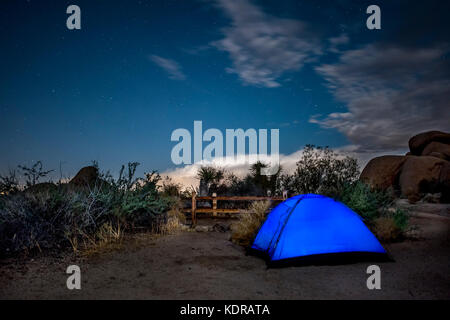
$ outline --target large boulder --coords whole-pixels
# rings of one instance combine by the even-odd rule
[[[389,155],[373,158],[375,159],[370,160],[362,172],[360,176],[360,180],[370,185],[373,189],[385,190],[392,186],[396,185],[398,180],[399,174],[401,170],[402,166],[408,157],[404,156],[394,156]]]
[[[432,156],[440,158],[446,160],[450,160],[450,144],[445,144],[440,142],[434,141],[433,141],[426,145],[426,146],[422,152],[421,156]]]
[[[416,156],[408,156],[402,168],[399,178],[399,183],[402,195],[408,198],[408,200],[412,203],[416,202],[421,199],[422,195],[426,193],[435,193],[441,191],[441,174],[442,168],[448,164],[449,162],[435,157],[425,156],[418,157]]]
[[[82,168],[76,175],[69,183],[70,185],[81,186],[87,186],[94,185],[98,179],[99,177],[98,168],[93,166],[89,166]]]
[[[450,144],[450,133],[447,133],[439,131],[429,131],[427,132],[421,133],[410,138],[409,143],[409,147],[412,154],[415,155],[420,156],[424,150],[427,145],[432,142],[440,142],[446,144]]]

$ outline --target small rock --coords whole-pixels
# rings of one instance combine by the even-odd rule
[[[441,198],[441,193],[428,193],[424,195],[424,196],[421,200],[422,202],[431,203],[439,203]]]
[[[205,226],[196,226],[195,229],[195,231],[200,232],[207,232],[211,231],[210,228],[211,227]]]
[[[180,230],[183,231],[188,231],[192,228],[188,225],[182,224],[180,226]]]
[[[212,229],[213,231],[218,232],[226,232],[230,230],[230,226],[229,225],[225,225],[217,223],[212,227]]]

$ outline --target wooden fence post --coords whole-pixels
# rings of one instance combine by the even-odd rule
[[[192,224],[195,225],[196,225],[196,200],[196,194],[194,191],[192,195],[192,199],[191,216]]]
[[[212,199],[213,212],[213,216],[216,217],[217,215],[217,199],[215,199],[217,196],[217,194],[215,193],[212,194],[213,200]]]
[[[213,194],[212,196],[198,196],[194,191],[192,194],[192,199],[191,208],[184,208],[182,212],[191,213],[192,224],[194,227],[197,223],[197,212],[202,213],[213,213],[213,217],[217,218],[221,218],[220,213],[239,213],[239,209],[218,208],[217,201],[256,201],[260,200],[281,201],[286,200],[283,198],[289,195],[283,193],[284,197],[268,197],[246,196],[217,196],[217,194]],[[197,208],[197,201],[205,202],[206,201],[212,201],[212,207],[208,208],[203,207]],[[227,218],[227,215],[223,216]]]

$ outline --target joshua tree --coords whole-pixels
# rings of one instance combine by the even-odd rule
[[[223,169],[218,168],[211,166],[201,166],[197,172],[197,176],[200,181],[200,185],[206,189],[208,194],[217,189],[217,188],[222,182],[225,176],[225,173]]]
[[[275,174],[270,176],[261,174],[262,169],[268,168],[268,165],[259,161],[258,161],[252,165],[250,169],[252,181],[259,194],[266,195],[270,194],[272,195],[276,193],[276,190],[278,177],[281,171],[281,166]]]

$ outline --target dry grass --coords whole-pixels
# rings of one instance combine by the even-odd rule
[[[79,236],[67,237],[70,243],[73,251],[81,256],[90,256],[111,251],[122,249],[125,235],[124,230],[118,221],[116,224],[109,222],[102,225],[96,234],[90,235],[84,233]],[[139,243],[142,242],[147,243],[149,239],[155,239],[161,236],[175,233],[181,230],[186,221],[185,215],[180,211],[180,205],[176,202],[167,213],[167,218],[155,223],[153,230],[149,230],[130,235],[127,237],[127,241]]]
[[[181,211],[181,205],[182,204],[178,203],[173,204],[170,209],[167,213],[167,220],[164,222],[160,223],[160,224],[157,228],[157,232],[162,235],[173,234],[179,231],[186,222],[186,218],[185,216]]]
[[[394,218],[392,217],[380,217],[374,220],[374,226],[373,228],[376,235],[380,240],[389,242],[390,241],[396,241],[402,236],[403,232],[398,226]]]
[[[122,247],[123,238],[124,234],[120,223],[115,224],[115,225],[110,222],[103,224],[95,235],[82,234],[80,241],[78,237],[69,238],[71,245],[74,252],[83,256],[90,256],[102,252],[114,250],[119,249]]]
[[[239,220],[231,225],[232,234],[231,238],[233,242],[243,246],[247,246],[251,244],[257,232],[266,218],[270,205],[270,201],[256,201],[251,204],[249,210],[242,212],[239,216]]]

